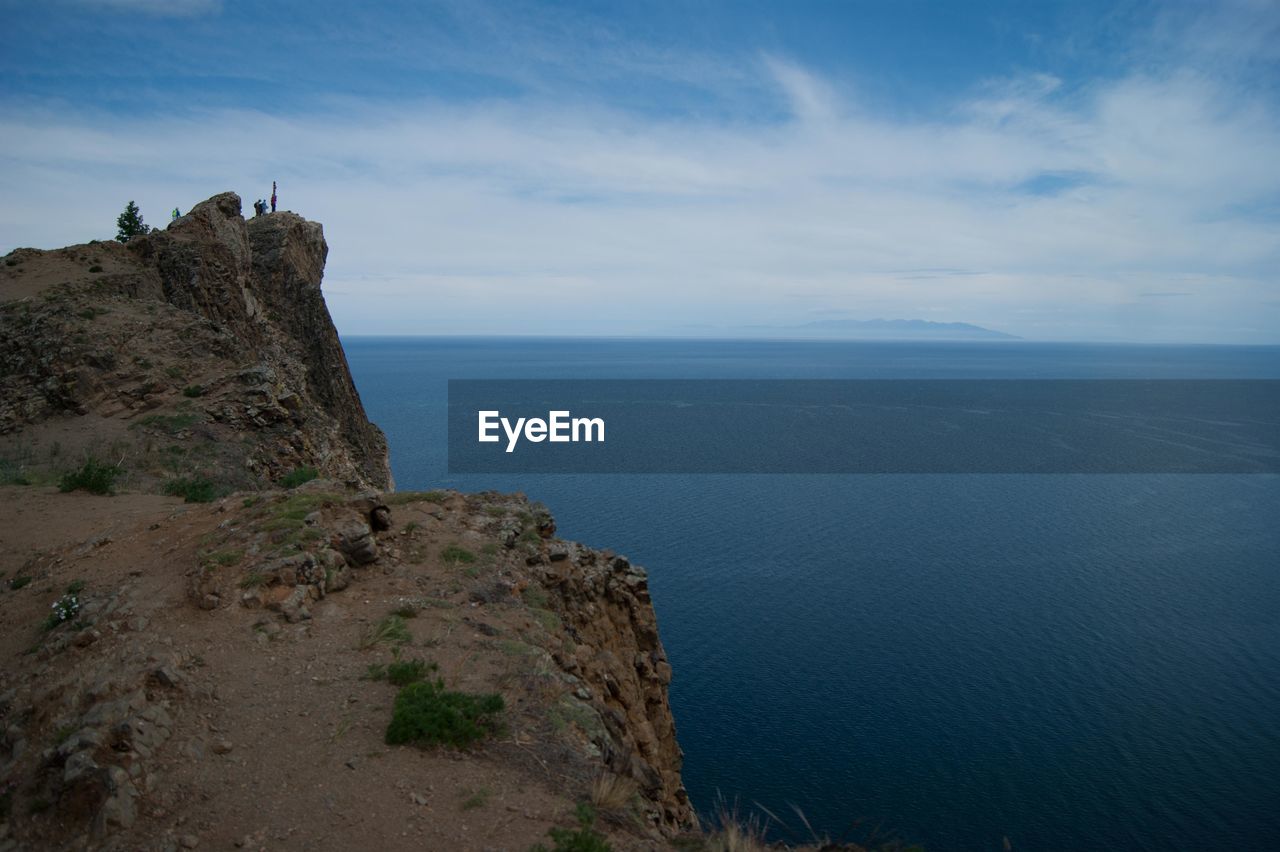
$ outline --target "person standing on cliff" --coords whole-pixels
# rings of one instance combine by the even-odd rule
[[[270,203],[271,212],[275,214],[277,205],[277,190],[276,181],[273,180],[273,185]]]

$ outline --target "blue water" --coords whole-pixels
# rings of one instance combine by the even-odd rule
[[[1006,836],[1015,850],[1139,849],[1280,850],[1280,476],[1022,476],[447,476],[444,381],[451,378],[1280,378],[1280,348],[968,344],[360,338],[343,341],[368,413],[388,433],[398,487],[520,490],[549,505],[564,537],[615,549],[647,567],[665,644],[676,674],[671,693],[691,797],[704,814],[722,797],[749,811],[757,802],[787,823],[773,826],[777,838],[809,839],[792,805],[820,832],[863,841],[875,826],[936,850],[997,850]]]

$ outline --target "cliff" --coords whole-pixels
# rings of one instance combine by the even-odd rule
[[[681,755],[666,693],[671,677],[643,571],[618,555],[559,540],[547,511],[518,494],[392,493],[385,440],[364,414],[319,287],[327,249],[320,226],[287,212],[245,221],[230,193],[205,201],[167,229],[124,244],[96,243],[49,252],[17,250],[0,265],[0,474],[0,662],[0,850],[236,848],[527,849],[557,827],[569,831],[579,802],[596,808],[591,830],[619,849],[661,849],[697,823],[680,778]],[[405,671],[463,695],[500,695],[504,704],[481,743],[466,749],[388,745],[386,735]],[[92,456],[117,469],[114,497],[60,492],[48,485]],[[198,478],[213,489],[183,490]]]
[[[129,457],[129,472],[141,487],[173,477],[203,476],[223,488],[260,487],[304,466],[359,486],[392,486],[385,437],[366,417],[320,289],[327,249],[321,226],[290,213],[243,220],[238,196],[226,192],[199,204],[164,230],[121,243],[97,242],[49,252],[21,249],[9,254],[0,270],[0,400],[0,449],[35,470],[51,467],[47,455],[55,442],[61,452]]]

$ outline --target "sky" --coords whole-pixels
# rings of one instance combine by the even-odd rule
[[[885,318],[969,322],[1036,340],[1280,343],[1280,0],[1213,2],[889,2],[429,2],[272,2],[268,0],[0,0],[0,253],[111,238],[124,203],[135,199],[149,224],[226,189],[240,193],[246,210],[278,180],[280,206],[323,223],[330,250],[324,290],[338,330],[347,334],[739,335],[752,326]]]

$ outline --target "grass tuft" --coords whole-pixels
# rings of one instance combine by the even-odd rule
[[[448,496],[444,491],[429,491],[425,492],[415,491],[405,491],[385,495],[384,500],[389,506],[396,506],[416,502],[444,503]]]
[[[457,545],[451,544],[443,549],[441,553],[441,557],[444,562],[455,565],[460,564],[470,564],[476,562],[476,555],[472,552]]]
[[[287,489],[295,488],[307,482],[317,479],[319,475],[318,469],[311,467],[305,466],[296,468],[284,476],[280,481],[281,486]]]
[[[464,798],[461,804],[461,809],[465,811],[477,809],[484,807],[488,802],[492,792],[488,788],[480,787],[479,789],[464,791]]]
[[[389,614],[372,627],[362,640],[360,647],[366,649],[381,644],[397,645],[406,644],[411,641],[411,635],[404,618],[395,614]]]
[[[602,772],[593,779],[591,787],[591,802],[596,809],[604,811],[619,811],[629,805],[637,791],[638,787],[637,783],[631,778],[608,772]]]
[[[612,848],[603,836],[593,830],[595,813],[589,805],[578,804],[576,814],[579,825],[577,829],[551,828],[548,833],[555,845],[549,848],[542,844],[535,845],[530,852],[612,852]]]
[[[428,675],[438,670],[437,665],[420,659],[396,660],[392,663],[370,665],[366,676],[369,680],[386,681],[393,685],[401,687],[426,680]]]

